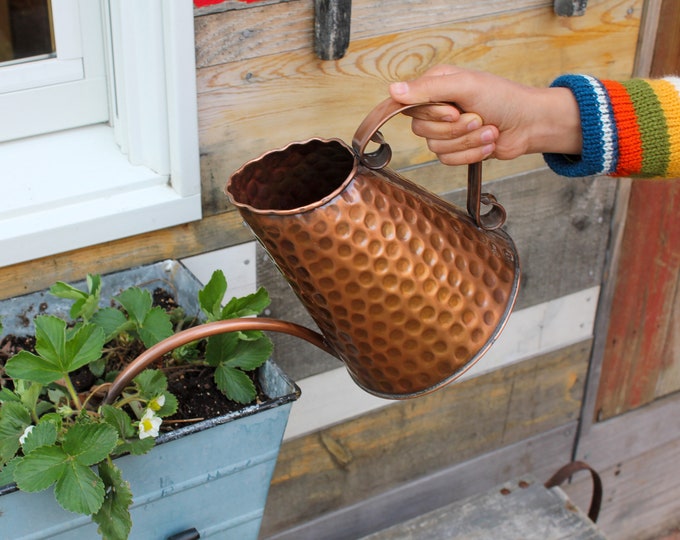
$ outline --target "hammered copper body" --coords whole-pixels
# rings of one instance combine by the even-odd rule
[[[374,109],[357,130],[351,147],[336,139],[311,139],[271,151],[245,164],[228,179],[226,192],[315,321],[331,350],[343,361],[354,380],[368,392],[387,398],[413,397],[435,389],[460,376],[493,344],[506,322],[516,299],[519,281],[519,261],[513,241],[501,228],[506,214],[492,195],[481,193],[481,163],[469,167],[468,214],[385,167],[392,154],[378,130],[385,121],[407,108],[389,99]],[[381,144],[376,153],[364,153],[369,139]],[[482,202],[492,208],[485,214],[479,213]]]

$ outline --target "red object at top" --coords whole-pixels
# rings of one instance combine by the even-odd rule
[[[194,0],[194,5],[198,8],[216,4],[224,2],[226,0]],[[238,0],[239,2],[248,3],[253,3],[262,0]]]

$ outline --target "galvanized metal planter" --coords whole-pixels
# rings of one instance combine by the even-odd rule
[[[271,399],[262,404],[246,407],[238,412],[198,423],[161,436],[152,451],[143,456],[123,456],[115,462],[131,485],[134,501],[131,511],[133,526],[130,539],[163,539],[194,528],[201,538],[215,537],[220,538],[257,539],[268,490],[292,403],[300,394],[296,386],[270,359],[260,371],[260,380]],[[96,526],[89,517],[64,511],[55,500],[51,489],[40,493],[24,493],[11,486],[0,487],[0,531],[14,539],[97,539]],[[176,289],[178,302],[188,311],[197,309],[196,293],[201,284],[177,261],[166,261],[155,265],[104,276],[105,297],[131,285],[156,288],[162,280],[168,287]],[[68,306],[44,291],[0,302],[0,313],[16,315],[3,319],[7,332],[26,334],[33,332],[30,320],[39,311],[52,313],[67,312]]]

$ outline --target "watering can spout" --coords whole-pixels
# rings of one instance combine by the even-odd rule
[[[189,343],[215,335],[229,332],[254,330],[284,333],[298,337],[314,345],[324,351],[337,357],[336,353],[321,334],[298,324],[275,319],[261,318],[236,318],[212,322],[189,328],[159,342],[142,353],[125,368],[117,377],[112,384],[104,400],[104,404],[110,404],[136,376],[152,363],[173,350]]]

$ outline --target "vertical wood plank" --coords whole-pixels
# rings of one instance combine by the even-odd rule
[[[677,336],[679,326],[680,252],[680,184],[679,180],[636,180],[632,184],[626,225],[616,274],[611,277],[616,281],[602,363],[600,383],[594,408],[596,419],[606,419],[648,403],[680,388],[680,346]],[[650,76],[659,76],[670,73],[680,73],[680,4],[674,0],[663,0],[659,8],[658,2],[649,2],[660,9],[654,53],[650,63]]]

